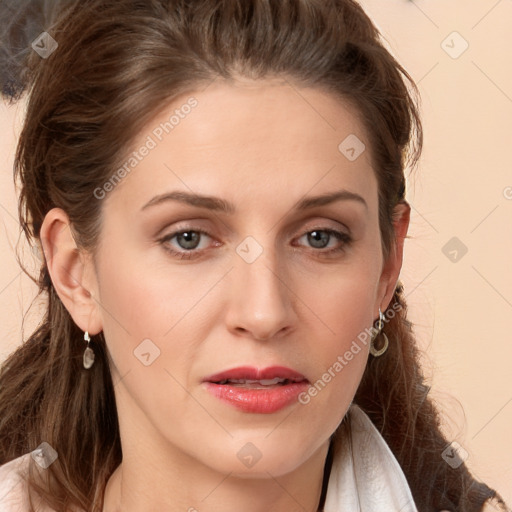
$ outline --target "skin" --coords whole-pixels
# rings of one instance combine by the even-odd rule
[[[79,327],[93,336],[103,330],[111,358],[124,459],[107,483],[104,511],[209,511],[281,512],[317,510],[329,439],[344,417],[360,382],[369,355],[367,345],[306,405],[297,403],[269,415],[242,412],[210,395],[201,384],[204,376],[238,366],[288,366],[315,382],[379,316],[389,306],[399,275],[410,210],[407,204],[398,206],[395,224],[396,242],[387,261],[383,261],[378,220],[377,182],[368,149],[351,162],[337,148],[350,133],[366,142],[366,131],[349,105],[318,89],[299,89],[282,80],[241,81],[216,83],[166,104],[134,143],[134,150],[191,95],[199,103],[100,203],[104,220],[96,256],[77,250],[65,211],[55,208],[46,215],[41,233],[52,280],[59,296]],[[217,196],[232,203],[237,211],[232,215],[170,201],[140,211],[153,196],[173,190]],[[300,212],[293,209],[297,200],[345,188],[363,197],[368,207],[351,199]],[[133,353],[143,339],[149,339],[160,349],[160,355],[147,367]],[[264,252],[250,264],[235,251],[248,235],[254,238]],[[261,459],[249,469],[237,457],[238,451],[249,441],[261,452]],[[325,234],[325,248],[307,233],[328,229],[350,234],[353,240],[347,245]],[[161,243],[162,236],[199,228],[208,232],[195,244],[177,236]],[[196,257],[184,260],[165,251],[166,246],[182,252],[196,246]],[[343,250],[325,257],[321,253],[337,246]]]

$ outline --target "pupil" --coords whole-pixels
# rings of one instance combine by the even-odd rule
[[[326,246],[328,241],[329,234],[321,231],[312,231],[308,236],[313,243],[311,244],[315,247],[319,247],[322,248]],[[320,245],[316,245],[319,240],[322,241],[322,238],[324,243],[320,243]]]
[[[199,233],[193,232],[184,232],[178,235],[178,240],[186,239],[185,240],[185,245],[181,244],[181,241],[180,244],[184,248],[190,249],[194,249],[199,239]]]

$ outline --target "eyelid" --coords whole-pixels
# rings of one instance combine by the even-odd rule
[[[347,224],[338,220],[330,218],[318,216],[319,217],[309,221],[300,223],[302,229],[307,232],[317,229],[328,230],[337,230],[344,229],[347,235],[352,235],[351,230]],[[335,226],[325,224],[331,223],[335,224]]]
[[[315,230],[330,231],[328,230],[337,231],[341,229],[345,230],[344,234],[353,238],[353,232],[347,224],[335,219],[318,216],[319,217],[308,221],[301,220],[294,222],[292,226],[282,233],[288,237],[300,230],[296,236],[300,237],[307,233]],[[173,226],[173,230],[168,234],[161,235],[160,238],[165,238],[187,231],[196,231],[205,234],[211,238],[215,238],[207,228],[202,228],[201,225],[195,223],[208,220],[202,218],[200,219],[190,219],[182,221],[177,221],[176,226]],[[157,238],[160,234],[165,231],[168,225],[158,231]],[[331,222],[336,224],[336,226],[325,225],[326,222]]]

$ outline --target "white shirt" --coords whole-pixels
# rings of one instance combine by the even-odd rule
[[[396,459],[382,436],[366,414],[357,405],[352,404],[349,409],[351,429],[351,441],[342,446],[341,450],[334,457],[328,483],[324,512],[418,512],[405,477]],[[20,476],[32,455],[28,453],[0,466],[0,512],[26,512],[28,507],[26,486]],[[47,507],[43,512],[53,512]]]
[[[339,454],[334,458],[329,479],[324,509],[325,512],[339,512],[343,511],[358,512],[417,512],[411,492],[403,472],[391,450],[380,433],[363,410],[353,403],[350,407],[351,441],[342,446]]]

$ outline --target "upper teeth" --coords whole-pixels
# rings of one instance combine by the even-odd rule
[[[238,384],[254,384],[269,385],[273,385],[284,382],[286,379],[276,377],[272,379],[252,380],[246,379],[227,379],[220,382],[220,384],[224,384],[228,382]]]

